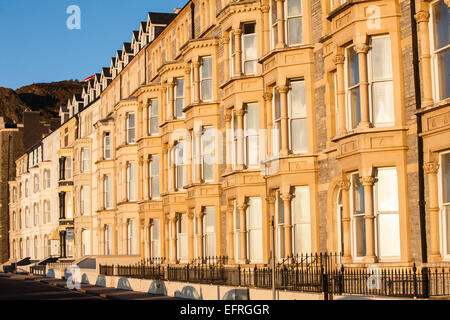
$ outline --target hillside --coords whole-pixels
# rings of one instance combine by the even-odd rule
[[[25,86],[15,90],[0,87],[0,116],[4,117],[7,123],[22,122],[22,112],[27,108],[34,111],[40,111],[42,120],[47,120],[53,117],[58,117],[59,107],[66,104],[69,98],[76,94],[80,94],[85,83],[81,83],[76,81],[60,81],[62,82],[42,83],[38,83]]]

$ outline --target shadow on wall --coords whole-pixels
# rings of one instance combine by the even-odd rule
[[[167,296],[167,290],[164,281],[158,280],[154,280],[156,281],[152,281],[148,290],[148,293],[152,294],[157,295]]]
[[[185,286],[181,291],[177,290],[174,295],[174,297],[182,298],[186,299],[197,300],[203,300],[202,291],[201,287],[200,290],[200,295],[194,287],[190,286]]]
[[[99,275],[97,278],[95,285],[95,286],[102,287],[106,287],[106,280],[105,276],[103,276]]]
[[[249,300],[249,290],[247,289],[231,289],[225,293],[221,300]]]
[[[48,269],[46,275],[47,278],[55,278],[55,273],[54,269]]]
[[[133,290],[130,284],[128,279],[126,278],[120,278],[118,281],[117,287],[118,289],[131,291]]]

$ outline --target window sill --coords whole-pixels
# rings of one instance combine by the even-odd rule
[[[392,126],[390,127],[378,127],[362,128],[358,128],[354,130],[346,132],[346,133],[341,135],[337,135],[331,138],[332,143],[333,142],[338,142],[347,138],[363,134],[374,133],[382,132],[403,131],[407,131],[408,129],[407,127],[399,126]]]
[[[256,78],[260,78],[262,76],[258,74],[244,75],[245,74],[238,76],[233,76],[231,77],[218,87],[221,89],[225,88],[227,86],[231,83],[238,80],[243,80]]]

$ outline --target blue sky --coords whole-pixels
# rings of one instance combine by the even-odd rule
[[[48,82],[72,79],[82,80],[87,77],[100,71],[102,67],[109,66],[111,57],[115,55],[116,50],[121,49],[123,42],[131,42],[131,35],[133,30],[139,30],[139,21],[146,21],[147,11],[164,12],[173,12],[174,8],[184,6],[188,0],[166,0],[162,1],[150,0],[15,0],[0,0],[0,87],[6,87],[16,89],[24,85],[41,82]],[[66,22],[70,15],[65,12],[70,5],[77,5],[81,11],[81,30],[68,30]]]

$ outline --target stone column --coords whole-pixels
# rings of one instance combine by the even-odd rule
[[[199,103],[200,101],[200,75],[199,73],[200,63],[198,60],[192,62],[192,65],[194,69],[194,103]]]
[[[172,79],[172,81],[168,82],[168,89],[169,101],[169,105],[167,109],[168,111],[168,119],[169,121],[174,119],[174,90],[175,84]]]
[[[244,113],[245,113],[243,109],[236,109],[235,113],[237,117],[237,123],[238,127],[237,134],[237,150],[236,154],[237,158],[236,169],[239,170],[243,170],[244,168],[244,123],[243,119]]]
[[[272,111],[272,104],[273,94],[270,92],[266,90],[266,91],[263,95],[265,105],[267,124],[266,130],[267,128],[267,154],[268,158],[270,158],[272,154],[272,132],[273,128]]]
[[[431,57],[429,31],[429,20],[430,14],[425,11],[420,11],[413,16],[417,22],[419,27],[420,47],[420,59],[422,80],[421,83],[423,87],[422,94],[422,108],[433,104],[432,76],[431,67]]]
[[[280,156],[287,156],[289,152],[289,142],[288,119],[288,107],[287,98],[288,86],[282,85],[284,86],[279,86],[278,89],[280,95],[281,113],[280,117],[281,121],[281,145]]]
[[[187,218],[188,216],[188,260],[189,262],[193,262],[195,258],[194,255],[194,210],[193,208],[189,208]]]
[[[278,36],[278,43],[276,44],[276,48],[279,49],[286,47],[285,34],[285,29],[284,22],[285,24],[284,11],[284,1],[286,0],[276,0],[277,8],[277,16]]]
[[[292,257],[293,253],[292,236],[292,218],[291,201],[293,197],[293,195],[289,193],[285,193],[280,196],[284,203],[284,211],[285,215],[284,228],[285,232],[284,233],[284,237],[285,257]]]
[[[246,215],[246,210],[248,206],[246,203],[242,203],[238,205],[238,208],[240,216],[240,258],[239,256],[240,263],[245,264],[248,262],[247,255],[247,241],[246,237],[247,237]]]
[[[440,246],[439,216],[438,184],[438,179],[437,175],[439,170],[439,164],[435,162],[429,162],[424,164],[424,169],[427,174],[428,178],[429,200],[429,208],[430,230],[430,252],[428,258],[428,262],[437,262],[441,261]]]
[[[229,49],[230,51],[229,46],[230,39],[229,34],[230,33],[226,32],[221,39],[224,47],[224,72],[224,79],[226,82],[229,78]]]
[[[263,29],[263,54],[266,54],[270,49],[270,16],[269,14],[270,10],[270,6],[268,5],[262,5],[261,8],[262,15]]]
[[[203,254],[204,250],[203,249],[203,219],[204,213],[199,210],[195,214],[197,218],[197,247],[198,257],[201,259],[203,259],[204,255]]]
[[[275,206],[276,202],[276,198],[274,197],[268,196],[266,198],[268,210],[268,214],[269,224],[272,217],[274,218],[274,232],[276,232],[276,221],[275,216],[276,210]],[[275,256],[277,244],[277,237],[275,233],[275,240],[273,244],[274,248],[269,248],[269,255],[271,250],[273,250],[273,255],[276,260],[278,258]],[[270,238],[272,237],[270,227],[269,225],[269,243],[271,243],[271,239]]]
[[[339,186],[342,191],[343,215],[342,220],[343,228],[342,232],[343,232],[344,245],[343,243],[344,249],[342,263],[352,263],[351,248],[351,241],[350,206],[349,191],[350,185],[350,181],[345,178],[339,182]]]
[[[177,222],[177,216],[176,214],[172,214],[170,218],[171,224],[171,234],[172,248],[172,252],[171,263],[176,264],[178,259],[177,258],[177,230],[176,226]]]
[[[228,264],[233,264],[236,262],[234,248],[235,244],[234,243],[234,227],[233,218],[234,210],[234,206],[230,205],[227,206],[226,215],[226,227],[227,241],[226,239],[227,247]]]
[[[242,30],[240,29],[234,29],[233,31],[235,43],[235,59],[234,64],[235,72],[234,76],[241,76],[242,74],[242,64],[241,60],[242,55],[241,40]]]
[[[226,145],[225,144],[226,150],[226,172],[228,172],[232,171],[232,129],[231,125],[232,117],[232,113],[230,109],[226,109],[224,119],[225,123]]]
[[[375,178],[371,176],[360,177],[360,182],[363,184],[364,190],[365,221],[366,237],[366,255],[363,260],[368,263],[376,263],[375,248],[374,222],[373,199],[373,185],[375,181]]]
[[[187,105],[191,104],[191,65],[190,63],[186,63],[185,65],[184,72],[185,82],[184,80],[185,86],[185,105]]]
[[[370,127],[369,108],[368,78],[367,65],[367,54],[369,47],[366,43],[359,43],[354,48],[358,55],[359,68],[360,92],[361,123],[358,126],[361,128],[366,128]]]
[[[336,133],[342,135],[346,133],[346,121],[345,98],[345,78],[344,63],[345,59],[344,55],[336,55],[333,60],[337,68],[337,102],[339,115],[335,115],[339,117],[339,128],[336,128]]]

